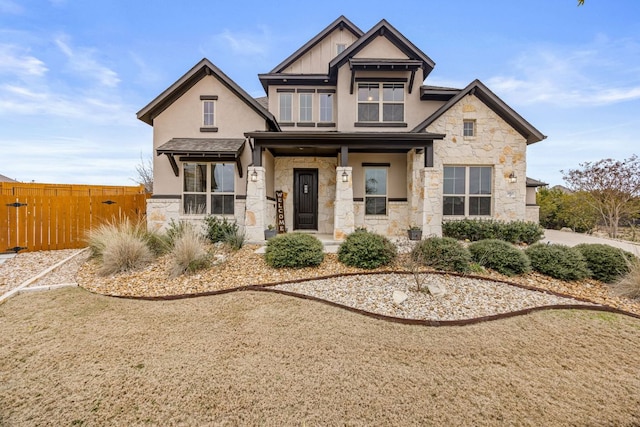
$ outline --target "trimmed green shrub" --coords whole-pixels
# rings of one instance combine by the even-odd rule
[[[275,268],[283,268],[287,267],[294,268],[300,268],[320,265],[324,258],[323,245],[316,237],[308,234],[298,233],[288,233],[279,235],[268,240],[265,253],[265,260],[268,265]]]
[[[629,272],[631,263],[636,257],[629,252],[603,244],[581,244],[574,247],[581,252],[594,279],[607,283],[612,283],[614,282]]]
[[[397,252],[395,245],[384,236],[364,230],[358,230],[349,235],[341,245],[338,250],[338,257],[339,261],[346,265],[360,268],[371,269],[390,264],[395,259]]]
[[[530,271],[530,261],[525,253],[511,244],[502,240],[492,239],[489,239],[471,243],[468,248],[474,261],[483,266],[494,270],[504,275],[511,276],[523,274]]]
[[[449,237],[431,237],[422,240],[415,245],[410,255],[414,261],[421,263],[421,264],[438,270],[447,271],[466,272],[470,271],[471,256],[469,252],[461,243],[454,239]]]
[[[465,219],[461,220],[454,220],[442,222],[443,236],[461,240],[476,241],[490,239],[497,239],[506,241],[515,244],[521,243],[532,244],[538,241],[543,237],[544,229],[538,224],[532,222],[518,221],[507,222],[490,219]]]
[[[206,231],[206,236],[212,243],[225,242],[228,240],[230,235],[238,234],[238,225],[234,222],[229,222],[226,218],[222,218],[214,216],[207,216],[204,220]]]
[[[587,263],[579,250],[564,245],[556,244],[547,245],[538,243],[529,247],[524,251],[530,260],[532,268],[537,272],[562,280],[578,280],[590,277],[591,273],[587,267]]]

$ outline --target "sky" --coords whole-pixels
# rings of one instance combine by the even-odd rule
[[[391,8],[391,1],[370,0],[366,3],[328,0],[313,5],[291,0],[230,2],[193,0],[144,2],[133,0],[0,0],[0,174],[25,182],[114,185],[136,185],[136,167],[152,157],[152,127],[136,119],[136,113],[206,56],[252,96],[265,96],[257,74],[268,72],[342,14],[365,32],[384,18],[436,62],[436,67],[423,84],[463,88],[477,77],[548,138],[527,148],[527,176],[552,184],[563,184],[562,172],[605,158],[624,159],[640,152],[635,132],[640,129],[640,0],[588,0],[579,8],[576,0],[440,0],[404,1]]]

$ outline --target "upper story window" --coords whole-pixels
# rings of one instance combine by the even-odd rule
[[[466,137],[475,137],[475,120],[464,120],[463,123],[463,136]]]
[[[299,93],[299,122],[311,122],[313,119],[313,93]]]
[[[200,131],[205,132],[215,132],[219,129],[216,126],[216,101],[219,97],[215,95],[201,95],[200,99],[202,103],[202,118]]]
[[[404,122],[404,84],[400,83],[358,83],[358,122]]]
[[[341,54],[344,50],[346,50],[347,45],[343,43],[338,43],[336,46],[337,55]]]
[[[320,111],[319,118],[319,122],[333,122],[333,93],[319,93],[319,113]]]
[[[279,93],[279,121],[284,122],[293,122],[292,114],[293,115],[292,107],[293,107],[293,93]]]
[[[443,214],[446,216],[491,216],[492,185],[492,168],[479,166],[444,166],[443,199]]]

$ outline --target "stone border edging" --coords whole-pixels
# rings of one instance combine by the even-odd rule
[[[407,274],[414,274],[409,271],[386,271],[340,273],[312,278],[295,279],[286,281],[252,285],[248,285],[227,289],[190,294],[182,294],[159,296],[134,296],[101,294],[93,291],[88,292],[100,295],[124,299],[152,301],[168,301],[226,294],[235,292],[248,291],[268,292],[322,303],[334,307],[339,308],[368,317],[391,322],[410,325],[433,326],[461,326],[514,317],[544,310],[588,310],[614,313],[640,319],[640,315],[613,307],[596,303],[585,298],[576,297],[545,289],[523,285],[505,280],[477,275],[467,275],[454,272],[428,271],[423,273],[445,275],[497,282],[527,290],[545,293],[556,296],[597,305],[568,304],[564,305],[559,304],[553,305],[540,306],[504,313],[467,319],[453,320],[433,320],[404,318],[380,314],[359,309],[324,299],[304,294],[276,289],[271,289],[275,286],[283,284],[299,283],[314,280],[319,280],[358,275]],[[82,289],[88,290],[81,286]]]

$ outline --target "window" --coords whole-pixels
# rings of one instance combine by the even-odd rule
[[[463,136],[466,137],[474,137],[475,135],[475,121],[473,120],[464,120],[463,123]]]
[[[313,110],[312,106],[313,100],[313,93],[299,93],[299,122],[311,122],[313,119]]]
[[[203,103],[203,127],[215,127],[215,117],[214,113],[215,105],[213,100],[204,100]]]
[[[443,215],[468,216],[491,216],[492,182],[492,167],[463,166],[444,166],[443,201]]]
[[[341,54],[345,49],[346,51],[346,44],[340,43],[336,45],[337,49],[337,55]]]
[[[358,86],[358,122],[404,122],[404,84],[400,83],[387,83],[383,84],[375,83],[360,83]]]
[[[387,168],[365,168],[365,215],[387,215]]]
[[[279,93],[279,120],[283,122],[292,122],[292,107],[293,93]]]
[[[183,208],[183,213],[188,215],[195,214],[234,215],[234,209],[235,165],[231,163],[184,163]]]
[[[320,110],[320,114],[319,121],[322,122],[333,122],[333,94],[329,93],[319,93]]]

